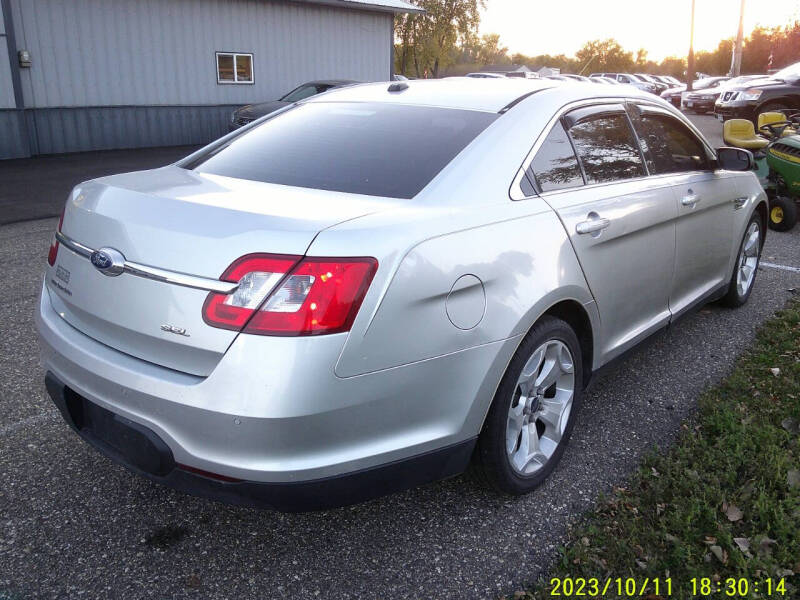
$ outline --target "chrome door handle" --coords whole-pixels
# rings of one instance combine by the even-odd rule
[[[595,214],[593,218],[590,213],[590,219],[576,224],[576,232],[579,234],[591,234],[599,232],[610,226],[611,220],[606,218],[601,218]]]
[[[701,199],[699,195],[690,192],[690,193],[685,196],[681,199],[681,204],[684,206],[694,207]]]

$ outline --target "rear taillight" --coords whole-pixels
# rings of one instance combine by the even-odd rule
[[[342,332],[350,329],[377,268],[377,261],[373,258],[302,258],[294,256],[268,255],[248,255],[237,260],[226,270],[220,279],[239,283],[239,287],[231,294],[210,293],[203,306],[203,319],[211,326],[242,331],[253,334],[283,336],[302,336]]]
[[[50,266],[54,266],[56,261],[58,252],[59,244],[56,237],[55,233],[54,233],[49,250],[48,255],[48,263]],[[59,221],[56,232],[60,232],[63,224],[65,209],[63,209]]]

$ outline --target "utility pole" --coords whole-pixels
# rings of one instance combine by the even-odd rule
[[[694,33],[695,11],[695,0],[692,0],[691,9],[690,45],[687,63],[687,91],[692,91],[693,89],[692,85],[695,75],[694,71],[695,67],[694,62],[694,54],[693,43]]]
[[[741,66],[743,46],[743,22],[745,6],[745,0],[741,0],[739,23],[734,53],[731,77],[738,77],[741,73]]]

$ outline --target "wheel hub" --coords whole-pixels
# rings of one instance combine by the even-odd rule
[[[554,453],[562,438],[570,412],[575,390],[575,379],[572,355],[566,345],[558,340],[550,340],[536,349],[527,362],[519,376],[515,393],[509,408],[506,436],[506,451],[512,467],[518,474],[529,475],[543,467]]]

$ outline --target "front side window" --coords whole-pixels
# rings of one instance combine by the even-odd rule
[[[254,80],[253,77],[253,55],[245,53],[216,52],[217,80],[219,84],[252,84]]]
[[[528,178],[533,181],[541,192],[573,187],[583,185],[584,181],[572,146],[560,121],[553,127],[537,152],[528,170]]]
[[[633,178],[645,175],[643,162],[627,117],[622,111],[617,113],[599,113],[585,117],[570,128],[569,133],[584,171],[587,184],[608,182]]]
[[[670,115],[663,113],[644,109],[635,120],[635,127],[651,174],[665,174],[710,169],[709,160],[704,145],[686,126]]]
[[[453,158],[498,117],[497,113],[384,103],[311,102],[296,106],[227,141],[220,147],[213,147],[184,167],[198,172],[299,187],[396,198],[412,198],[436,176]]]

